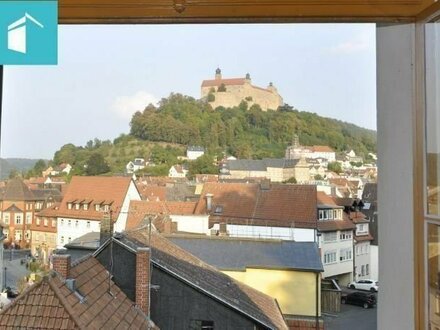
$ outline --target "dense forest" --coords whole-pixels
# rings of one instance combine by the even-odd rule
[[[255,104],[249,110],[246,102],[242,102],[239,107],[229,108],[219,107],[213,110],[207,102],[179,94],[172,94],[167,98],[163,98],[157,107],[149,105],[142,111],[134,114],[130,123],[130,135],[123,134],[112,141],[90,140],[85,146],[65,145],[55,153],[52,164],[70,163],[74,168],[72,175],[94,175],[106,173],[123,173],[127,162],[137,157],[151,160],[156,166],[145,169],[144,173],[155,175],[166,175],[171,165],[178,163],[178,156],[184,156],[187,145],[200,145],[206,148],[210,157],[225,153],[241,158],[283,157],[286,146],[290,145],[293,137],[296,133],[302,145],[327,145],[340,152],[352,149],[358,154],[367,158],[368,152],[376,152],[376,132],[333,119],[320,117],[316,114],[298,111],[287,105],[275,111],[264,112]],[[203,158],[197,163],[193,164],[190,173],[197,173],[196,167],[206,168],[210,158]]]

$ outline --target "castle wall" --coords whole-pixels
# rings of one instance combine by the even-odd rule
[[[280,95],[275,90],[273,91],[252,86],[249,82],[242,85],[226,85],[226,92],[218,92],[216,87],[214,87],[215,91],[213,93],[215,97],[214,101],[210,103],[213,108],[220,106],[227,107],[232,107],[237,106],[244,100],[249,97],[253,100],[247,101],[249,107],[255,104],[259,104],[263,111],[272,110],[277,110],[279,106],[283,105],[283,101]],[[201,97],[207,97],[213,87],[201,87]]]

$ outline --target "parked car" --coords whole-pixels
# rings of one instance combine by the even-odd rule
[[[374,294],[361,292],[354,292],[349,294],[341,296],[341,303],[344,304],[349,304],[361,306],[366,309],[374,307],[376,304],[376,298]]]
[[[349,288],[354,289],[365,290],[373,292],[378,292],[378,281],[377,281],[370,279],[366,279],[362,280],[356,281],[350,283],[348,286]]]

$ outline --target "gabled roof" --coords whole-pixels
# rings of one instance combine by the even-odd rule
[[[148,323],[146,315],[139,309],[135,307],[133,302],[110,280],[107,270],[94,258],[89,256],[73,264],[70,273],[70,278],[76,279],[76,287],[79,294],[86,299],[82,304],[77,295],[67,287],[63,278],[54,273],[46,277],[39,283],[35,284],[22,294],[12,303],[0,312],[0,325],[2,329],[8,328],[15,329],[19,328],[26,329],[119,329],[148,329]]]
[[[22,213],[23,211],[14,204],[11,205],[11,206],[4,210],[4,212]]]
[[[319,231],[324,232],[342,230],[352,230],[356,228],[356,226],[349,220],[344,218],[343,220],[326,220],[318,221],[318,227]]]
[[[217,206],[221,206],[222,210],[221,214],[211,213],[210,222],[225,222],[239,224],[244,224],[263,225],[289,227],[312,228],[316,227],[317,215],[316,207],[317,203],[316,185],[292,185],[272,184],[266,189],[261,189],[260,184],[230,183],[205,183],[204,187],[194,214],[207,214],[206,203],[206,194],[212,194],[213,212]]]
[[[328,195],[325,192],[319,191],[317,193],[317,204],[318,208],[325,208],[342,209],[343,207],[338,205],[335,201],[333,197]]]
[[[157,200],[162,201],[166,200],[166,186],[152,185],[148,184],[144,184],[137,182],[136,185],[140,194],[142,199],[144,200],[155,201]]]
[[[140,228],[136,230],[125,232],[117,238],[111,238],[135,254],[137,247],[151,246],[151,258],[152,264],[167,273],[215,300],[248,317],[270,329],[287,329],[287,327],[276,300],[242,283],[235,280],[219,271],[171,242],[157,233],[153,232],[150,241],[148,237],[148,231],[144,228]],[[95,252],[95,255],[99,254],[105,246],[105,245]]]
[[[9,180],[5,188],[2,198],[2,200],[9,201],[31,201],[35,200],[35,196],[22,180],[18,178],[14,178]]]
[[[107,204],[111,204],[110,208],[113,212],[113,219],[117,219],[132,179],[129,177],[110,177],[74,176],[71,181],[68,189],[60,205],[58,215],[60,217],[67,217],[83,219],[98,220],[102,220],[104,214],[100,211],[96,211],[93,204],[96,202],[106,202]],[[92,201],[87,210],[82,210],[84,209],[77,210],[73,207],[72,209],[68,209],[67,203],[75,201],[83,201],[86,200],[90,200]]]
[[[317,272],[322,272],[323,269],[317,244],[313,242],[298,242],[282,240],[264,240],[235,238],[199,236],[187,236],[171,235],[166,237],[175,244],[213,266],[221,270],[236,270],[243,271],[247,268],[256,268],[286,270],[299,270]]]
[[[139,226],[142,222],[146,215],[154,215],[158,214],[173,215],[193,215],[196,206],[196,202],[179,202],[161,201],[157,202],[143,201],[130,201],[129,212],[127,220],[126,229],[133,229]]]

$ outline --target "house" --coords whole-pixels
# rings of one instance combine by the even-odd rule
[[[272,159],[266,158],[259,160],[244,159],[236,160],[231,160],[227,161],[225,166],[227,170],[227,180],[254,178],[263,178],[271,180],[273,182],[281,182],[286,181],[292,178],[295,178],[297,182],[304,183],[310,181],[310,173],[309,166],[304,158],[292,160],[280,159]],[[223,172],[221,178],[226,179]]]
[[[154,231],[149,232],[146,226],[138,229],[113,236],[103,241],[103,245],[94,253],[94,257],[100,261],[113,275],[113,279],[127,296],[133,300],[137,296],[136,287],[136,281],[140,277],[136,273],[136,264],[139,253],[149,254],[151,262],[151,273],[147,272],[140,278],[147,280],[151,277],[151,296],[150,315],[155,324],[162,329],[201,329],[205,328],[226,329],[288,329],[276,300],[224,274],[171,242]]]
[[[250,183],[205,183],[194,214],[209,214],[210,227],[214,234],[228,235],[232,237],[273,238],[300,241],[315,241],[317,225],[316,194],[316,186],[310,185],[293,185],[271,184],[264,182],[260,184]]]
[[[186,178],[187,173],[188,175],[188,170],[182,165],[175,165],[170,168],[168,176],[171,178]]]
[[[39,21],[32,16],[27,13],[25,13],[23,17],[20,18],[14,22],[8,25],[7,39],[8,49],[14,51],[24,54],[26,54],[27,49],[26,38],[27,32],[34,26],[41,30],[44,26]],[[31,24],[28,24],[28,20]]]
[[[91,231],[99,232],[101,220],[105,217],[111,217],[115,224],[114,227],[116,231],[123,231],[126,225],[130,201],[142,199],[132,179],[127,177],[84,177],[74,176],[71,181],[68,189],[56,213],[57,219],[57,247],[61,248],[66,244],[75,239]]]
[[[295,134],[293,138],[292,144],[286,148],[285,155],[285,159],[299,159],[303,157],[306,158],[316,159],[320,158],[325,159],[327,163],[330,162],[334,162],[336,159],[336,154],[334,150],[328,146],[321,146],[317,145],[311,146],[302,146],[299,142],[299,137]]]
[[[34,194],[20,178],[9,179],[8,181],[2,195],[0,195],[0,216],[2,221],[3,231],[5,238],[4,242],[7,244],[11,244],[23,248],[31,246],[31,227],[34,222],[35,214],[44,208],[47,204],[46,197],[41,194]]]
[[[130,204],[126,230],[133,229],[146,224],[145,219],[150,215],[165,215],[169,216],[169,224],[174,230],[168,229],[166,231],[171,232],[171,231],[196,233],[201,234],[210,234],[208,214],[194,214],[196,202],[177,202],[171,201],[159,202],[137,201],[131,201]]]
[[[58,211],[61,203],[55,203],[55,204],[42,210],[35,215],[35,220],[30,227],[32,236],[31,246],[30,244],[31,253],[39,258],[44,264],[48,264],[49,258],[57,247],[57,221]]]
[[[356,227],[350,220],[344,217],[344,207],[337,205],[332,197],[318,190],[317,195],[318,226],[319,234],[319,245],[321,252],[321,256],[324,266],[324,272],[323,277],[326,279],[336,279],[340,286],[349,284],[353,279],[354,264],[353,262],[354,256],[353,247],[354,243],[353,236],[353,231]]]
[[[53,270],[40,281],[28,288],[10,304],[0,311],[0,328],[5,329],[124,329],[132,328],[137,329],[158,329],[148,317],[149,312],[144,301],[148,300],[148,294],[139,281],[135,284],[137,289],[136,299],[131,300],[115,283],[106,269],[96,258],[89,256],[72,263],[69,255],[53,255]],[[145,266],[150,261],[144,256],[139,256],[139,265],[143,262]],[[141,274],[145,268],[140,267],[136,270]]]
[[[184,235],[165,235],[170,241],[226,274],[276,299],[286,320],[292,322],[298,319],[309,319],[309,327],[315,328],[316,316],[320,317],[320,301],[315,298],[320,296],[320,279],[323,269],[317,244],[313,242],[299,242],[280,240],[232,238],[228,237]]]
[[[205,148],[200,146],[188,146],[186,153],[186,156],[188,160],[195,160],[200,157],[204,155],[205,151]]]
[[[217,68],[215,74],[215,79],[203,80],[201,87],[201,98],[207,101],[212,107],[214,109],[220,106],[227,108],[239,106],[241,102],[245,101],[249,107],[255,104],[259,105],[263,111],[272,110],[278,110],[278,108],[284,104],[281,96],[272,82],[265,88],[252,85],[251,77],[249,73],[243,78],[233,78],[223,79],[220,68]]]
[[[141,196],[142,201],[143,200],[150,201],[165,201],[166,199],[166,192],[167,190],[166,185],[149,184],[145,184],[139,181],[136,181],[136,186]]]
[[[146,164],[145,163],[145,159],[141,158],[136,158],[132,161],[129,161],[126,166],[126,172],[130,174],[135,173],[135,172],[144,168],[145,168]]]

